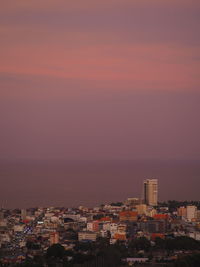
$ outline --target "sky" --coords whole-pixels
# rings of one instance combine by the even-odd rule
[[[72,160],[107,159],[169,159],[200,160],[200,87],[200,37],[199,33],[200,17],[200,0],[194,0],[83,0],[22,0],[18,1],[2,0],[0,11],[0,159],[68,159]]]

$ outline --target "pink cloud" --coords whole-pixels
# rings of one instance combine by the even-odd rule
[[[200,66],[200,62],[193,60],[194,53],[199,53],[199,47],[195,48],[192,52],[190,48],[184,47],[180,48],[167,45],[125,45],[120,44],[114,46],[98,45],[83,47],[68,48],[66,44],[57,44],[49,45],[45,44],[39,45],[25,45],[21,44],[16,46],[12,46],[5,48],[5,53],[1,56],[2,63],[0,67],[0,72],[36,75],[52,75],[58,77],[78,79],[112,81],[114,87],[116,82],[131,83],[134,89],[146,89],[147,87],[161,89],[173,89],[198,88],[199,84]]]

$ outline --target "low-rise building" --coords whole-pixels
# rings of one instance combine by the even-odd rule
[[[78,240],[81,241],[96,241],[97,235],[97,233],[93,232],[85,231],[81,231],[83,232],[79,232],[78,235]]]
[[[135,211],[123,211],[119,213],[119,217],[120,221],[137,221],[137,219],[138,213]]]

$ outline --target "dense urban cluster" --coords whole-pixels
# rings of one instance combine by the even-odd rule
[[[82,206],[75,208],[57,208],[53,207],[45,208],[13,209],[15,210],[1,209],[0,214],[0,246],[1,266],[41,266],[102,267],[139,266],[200,266],[200,214],[199,203],[170,201],[165,203],[157,203],[157,186],[156,180],[149,180],[144,182],[145,192],[143,199],[135,198],[128,198],[126,201],[108,204],[103,204],[98,207],[90,208]],[[155,201],[156,203],[147,203]],[[186,263],[191,265],[183,265]]]

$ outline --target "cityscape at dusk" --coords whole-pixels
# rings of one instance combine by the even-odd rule
[[[2,0],[0,4],[0,267],[123,267],[134,266],[147,267],[200,267],[200,261],[200,92],[200,0],[195,0]]]

